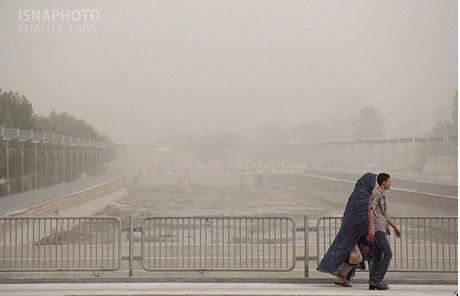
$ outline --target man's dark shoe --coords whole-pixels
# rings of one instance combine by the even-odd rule
[[[382,284],[388,287],[389,287],[389,285],[386,281],[382,281]],[[369,285],[370,285],[371,281],[372,280],[368,280]]]
[[[384,284],[382,283],[384,282],[370,282],[369,285],[369,290],[387,290],[390,288]]]

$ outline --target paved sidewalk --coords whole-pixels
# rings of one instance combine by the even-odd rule
[[[300,295],[348,295],[352,296],[367,295],[412,295],[416,296],[421,295],[457,295],[458,287],[455,285],[391,285],[390,290],[384,291],[369,291],[367,285],[363,284],[355,284],[350,288],[346,288],[329,284],[313,284],[309,283],[303,284],[265,283],[77,283],[52,283],[48,284],[6,284],[0,285],[0,296],[8,295],[21,296],[39,296],[43,295],[50,296],[85,295],[128,295],[132,296],[137,295]]]

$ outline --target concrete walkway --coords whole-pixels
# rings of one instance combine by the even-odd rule
[[[304,284],[264,283],[77,283],[48,283],[44,284],[4,284],[0,285],[0,296],[8,295],[23,296],[39,296],[44,295],[48,296],[89,295],[206,295],[321,295],[348,295],[353,296],[366,295],[412,295],[416,296],[421,295],[457,295],[458,287],[454,285],[391,285],[390,290],[384,291],[368,291],[368,285],[362,284],[355,284],[350,288],[346,288],[329,284],[314,284],[310,283]]]

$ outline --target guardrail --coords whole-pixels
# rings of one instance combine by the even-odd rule
[[[142,220],[142,265],[145,270],[152,271],[289,271],[295,268],[295,223],[291,218],[281,217],[217,217],[206,216],[202,217],[152,217]]]
[[[112,271],[120,269],[121,257],[121,220],[114,217],[69,217],[65,218],[57,217],[15,217],[13,218],[0,218],[0,271]]]
[[[458,221],[458,217],[394,217],[393,219],[401,231],[401,238],[397,239],[393,234],[389,236],[390,245],[392,246],[393,257],[389,267],[389,271],[400,272],[434,272],[439,273],[454,272],[458,271],[457,253]],[[317,263],[319,263],[338,232],[341,224],[341,217],[324,217],[317,220]]]
[[[340,229],[341,217],[324,217],[317,220],[316,228],[309,228],[306,215],[302,227],[296,227],[294,220],[288,217],[220,217],[216,216],[182,217],[150,217],[143,219],[140,227],[134,227],[134,217],[130,216],[128,229],[122,229],[120,219],[115,217],[26,217],[0,218],[0,272],[83,271],[116,271],[121,269],[121,260],[129,261],[129,276],[133,275],[133,262],[139,261],[142,269],[149,272],[208,271],[274,272],[288,272],[294,269],[297,261],[304,261],[305,277],[309,277],[309,261],[319,263]],[[458,271],[457,255],[458,217],[394,217],[395,223],[401,227],[402,235],[400,239],[390,236],[393,255],[389,271],[400,272],[454,273]],[[122,231],[126,231],[129,249],[122,248]],[[309,256],[310,242],[316,245],[316,256]],[[303,247],[303,256],[296,256],[296,250]],[[299,245],[296,237],[299,232],[304,233]],[[134,253],[135,237],[140,238],[135,248],[140,254]],[[123,256],[122,251],[129,251],[128,256]]]

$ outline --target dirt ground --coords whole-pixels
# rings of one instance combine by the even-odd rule
[[[192,188],[191,192],[185,193],[180,193],[175,189],[176,177],[143,177],[139,180],[138,184],[128,188],[128,195],[120,201],[109,206],[100,214],[119,217],[123,219],[133,214],[138,219],[150,216],[207,216],[211,215],[220,216],[274,216],[291,217],[297,222],[303,222],[303,218],[306,214],[309,220],[315,220],[322,216],[341,215],[350,194],[345,194],[313,190],[305,190],[283,186],[266,184],[249,188],[241,188],[240,177],[236,176],[225,176],[221,177],[211,176],[191,176]]]
[[[120,217],[124,221],[130,215],[134,215],[136,220],[151,216],[207,216],[211,215],[222,216],[280,216],[293,218],[298,225],[303,223],[303,218],[305,214],[312,223],[320,217],[342,215],[351,192],[337,192],[325,191],[273,184],[255,185],[249,188],[241,188],[244,180],[239,176],[204,176],[196,175],[189,176],[191,184],[191,191],[187,193],[177,192],[176,186],[177,176],[144,176],[128,188],[128,195],[118,202],[107,207],[100,215],[108,215]],[[387,195],[387,200],[389,211],[392,216],[457,216],[457,209],[448,209],[442,205],[424,204],[412,204],[392,198],[391,189]]]

